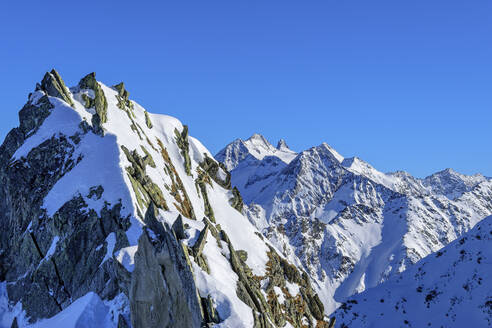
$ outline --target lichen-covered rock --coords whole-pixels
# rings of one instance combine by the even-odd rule
[[[235,186],[232,190],[233,196],[234,197],[230,199],[231,206],[235,209],[241,213],[242,213],[243,207],[243,200],[239,191]]]
[[[101,87],[97,81],[95,77],[95,73],[93,72],[81,79],[78,85],[80,89],[89,89],[93,90],[94,94],[94,99],[89,104],[89,105],[93,103],[96,112],[92,118],[92,123],[96,133],[102,135],[103,135],[104,131],[101,125],[107,122],[107,111],[108,105],[107,100]]]
[[[202,306],[204,310],[205,317],[205,321],[208,323],[220,323],[220,318],[214,304],[213,300],[210,296],[210,295],[205,298],[201,298],[202,304]]]
[[[153,125],[149,115],[147,111],[145,111],[145,116],[146,124],[149,129],[152,129],[153,127]]]
[[[199,328],[203,322],[202,309],[192,273],[188,265],[182,248],[177,241],[169,227],[164,225],[156,219],[151,208],[145,216],[147,227],[139,239],[138,250],[135,256],[135,267],[132,277],[130,296],[131,319],[133,328],[153,328],[168,327]],[[155,236],[154,240],[150,235]]]
[[[231,189],[231,177],[230,173],[223,164],[218,162],[212,158],[208,157],[208,155],[204,154],[205,158],[200,164],[200,166],[215,182],[221,186],[226,189]]]
[[[161,189],[156,185],[146,173],[146,166],[153,163],[154,160],[150,161],[151,157],[142,158],[135,150],[130,152],[125,146],[121,146],[121,148],[125,154],[127,159],[132,165],[126,168],[128,175],[134,189],[135,194],[137,197],[137,201],[142,209],[148,207],[151,201],[160,208],[167,210],[169,210]]]
[[[160,149],[161,155],[165,163],[165,171],[171,179],[171,193],[176,201],[174,204],[176,208],[181,214],[190,219],[196,219],[192,204],[188,196],[188,194],[180,177],[176,170],[174,165],[170,158],[168,153],[161,140],[157,139]]]
[[[196,178],[195,182],[197,186],[197,188],[201,193],[203,199],[205,210],[205,214],[210,221],[214,223],[216,223],[213,209],[208,198],[207,189],[206,185],[211,185],[210,179],[207,173],[197,168],[198,177]]]
[[[189,126],[185,125],[183,127],[183,131],[180,133],[176,128],[175,131],[175,136],[176,142],[178,146],[181,151],[181,155],[183,156],[184,162],[185,172],[189,175],[191,175],[191,160],[189,156],[189,150],[188,131],[188,127]]]
[[[40,87],[46,94],[50,96],[59,98],[63,100],[73,107],[74,105],[69,92],[64,82],[61,77],[56,70],[52,69],[51,72],[47,72],[44,77],[41,83]]]

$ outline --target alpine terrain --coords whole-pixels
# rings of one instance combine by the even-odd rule
[[[297,155],[282,144],[276,149],[257,136],[248,145],[236,144],[220,164],[199,141],[188,135],[188,127],[172,117],[152,114],[130,99],[123,83],[109,87],[97,81],[94,73],[84,76],[76,86],[68,88],[58,73],[52,69],[38,84],[19,113],[19,126],[10,131],[0,149],[0,327],[301,327],[333,327],[335,321],[325,316],[335,308],[330,287],[338,286],[339,299],[378,282],[459,236],[490,211],[490,182],[480,177],[467,181],[447,179],[446,174],[421,182],[403,174],[373,178],[359,168],[377,174],[357,160],[344,161],[325,145]],[[233,176],[233,181],[246,195],[248,206],[244,207],[240,192],[232,186],[228,169],[243,173]],[[447,193],[456,191],[450,184],[463,185],[463,192],[449,200]],[[383,222],[393,222],[391,234],[383,229]],[[260,153],[251,155],[249,146]],[[374,251],[364,253],[371,245]]]
[[[249,219],[276,248],[290,261],[301,266],[313,280],[313,288],[318,292],[328,314],[343,306],[335,315],[341,325],[352,327],[395,327],[404,324],[404,316],[398,317],[404,307],[398,304],[403,296],[407,301],[408,322],[412,327],[437,326],[441,327],[460,326],[464,317],[456,314],[463,304],[472,305],[474,312],[480,312],[480,325],[492,325],[492,312],[489,305],[492,292],[486,279],[488,247],[490,218],[484,221],[481,230],[482,238],[475,238],[480,228],[470,231],[479,221],[492,214],[492,179],[480,175],[466,176],[449,169],[434,174],[424,179],[418,179],[405,172],[382,173],[357,157],[344,158],[326,143],[297,153],[289,149],[282,139],[276,148],[260,135],[256,134],[246,140],[238,139],[229,144],[214,157],[231,172],[231,183],[238,188],[245,204],[245,213]],[[459,244],[451,241],[467,239],[469,247],[458,267],[456,250]],[[422,259],[448,245],[442,258],[434,259],[435,255]],[[419,302],[435,289],[436,296],[427,302]],[[463,293],[460,289],[466,279],[470,288]],[[418,319],[424,304],[428,315]],[[416,284],[421,285],[422,292],[415,296]],[[460,279],[455,287],[451,282],[455,275]],[[449,306],[452,297],[458,298],[454,307]],[[421,270],[418,282],[411,280]],[[444,314],[449,314],[449,319],[439,321]]]
[[[492,215],[480,222],[471,230],[439,251],[430,255],[399,275],[392,278],[380,285],[355,296],[344,303],[335,314],[340,323],[340,327],[490,327],[492,323]]]

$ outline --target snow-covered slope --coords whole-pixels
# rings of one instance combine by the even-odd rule
[[[35,323],[33,327],[61,326],[70,327],[199,327],[203,325],[221,327],[277,327],[325,324],[324,307],[312,287],[308,276],[284,259],[242,214],[242,200],[237,190],[231,189],[227,170],[216,162],[206,148],[196,139],[188,136],[188,128],[171,116],[151,114],[131,100],[123,84],[110,87],[96,81],[94,73],[84,77],[77,86],[68,89],[56,71],[47,73],[19,114],[21,125],[10,132],[0,150],[0,307],[0,327],[10,327],[14,319],[19,326]],[[286,149],[272,150],[253,137],[247,145],[257,147],[260,157],[272,151],[285,156],[292,153]]]
[[[433,193],[442,195],[448,198],[453,199],[460,197],[464,193],[470,191],[480,183],[487,181],[487,178],[480,174],[476,174],[471,176],[467,176],[448,168],[448,169],[438,172],[426,178],[422,181],[424,186],[428,187]]]
[[[492,213],[492,181],[481,176],[448,175],[440,174],[438,178],[417,179],[405,172],[384,174],[359,158],[344,158],[326,143],[299,153],[296,158],[287,163],[273,155],[262,160],[252,159],[252,154],[244,153],[231,172],[231,183],[239,188],[247,206],[246,211],[249,218],[275,246],[293,261],[299,260],[316,282],[317,289],[328,311],[332,311],[348,297],[369,287],[373,287],[401,272],[429,254],[438,250],[457,238],[485,217]],[[219,153],[218,159],[226,163],[231,161],[225,156],[230,145]],[[449,193],[453,186],[460,186],[460,193]]]
[[[492,216],[486,218],[480,222],[472,229],[439,251],[428,256],[401,274],[374,288],[369,289],[346,300],[343,304],[335,313],[339,327],[492,327]]]

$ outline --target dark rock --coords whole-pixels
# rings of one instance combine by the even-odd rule
[[[212,158],[208,157],[205,153],[205,158],[199,165],[215,182],[221,186],[226,189],[231,189],[231,177],[230,173],[223,164],[216,161]],[[220,178],[219,170],[221,170],[224,175],[225,173],[225,179]]]
[[[107,106],[108,108],[107,100],[101,87],[97,81],[95,77],[95,73],[91,73],[81,79],[78,85],[80,89],[90,89],[94,91],[94,97],[93,102],[90,100],[89,105],[93,103],[93,105],[96,111],[92,118],[92,122],[94,129],[97,134],[103,135],[104,131],[101,125],[107,122]],[[86,103],[87,106],[87,100]]]
[[[173,231],[175,232],[176,236],[178,239],[179,240],[187,238],[187,237],[183,223],[183,220],[181,215],[178,215],[177,219],[175,221],[172,226]]]
[[[130,296],[130,305],[132,326],[136,328],[171,327],[200,327],[203,320],[201,304],[194,281],[193,275],[187,261],[182,247],[176,239],[170,228],[161,224],[161,228],[151,227],[158,239],[149,238],[149,231],[145,229],[139,240],[138,250],[135,256],[135,267],[132,277]]]
[[[181,151],[181,155],[183,156],[184,162],[185,172],[189,175],[191,176],[191,160],[189,156],[189,150],[188,131],[188,127],[189,126],[185,125],[183,127],[183,131],[180,133],[176,128],[175,131],[175,139],[178,147]]]
[[[44,77],[41,83],[40,88],[44,91],[50,96],[59,98],[63,100],[73,107],[74,105],[69,92],[63,81],[61,77],[56,70],[52,69],[51,72],[47,72]]]
[[[230,201],[232,207],[241,213],[242,213],[243,207],[243,200],[238,189],[235,187],[232,189],[233,197]]]
[[[11,328],[19,328],[17,320],[17,317],[15,317],[11,325]]]

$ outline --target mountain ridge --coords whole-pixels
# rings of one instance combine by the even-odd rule
[[[479,175],[469,177],[455,173],[452,179],[437,180],[434,184],[425,184],[430,178],[418,179],[405,172],[383,173],[356,157],[346,159],[325,143],[299,153],[291,162],[282,164],[274,155],[261,159],[245,154],[231,171],[231,183],[240,190],[247,207],[246,212],[251,222],[261,230],[266,237],[294,261],[299,260],[312,277],[317,277],[318,292],[323,296],[323,301],[332,312],[346,298],[355,293],[374,286],[411,266],[422,258],[448,244],[492,212],[492,181]],[[451,195],[445,191],[456,185],[464,186],[458,195]],[[231,143],[218,153],[217,160],[222,161]],[[376,256],[378,250],[383,252]]]
[[[325,316],[324,307],[303,270],[290,263],[257,230],[243,215],[241,195],[230,184],[229,173],[198,140],[188,135],[188,127],[171,116],[152,114],[131,99],[123,83],[109,87],[97,81],[94,72],[83,77],[77,86],[67,88],[56,70],[46,73],[19,113],[19,127],[10,131],[0,149],[0,224],[0,326],[47,327],[55,325],[83,327],[88,326],[115,327],[203,327],[277,327],[306,325],[332,328],[334,321]],[[80,313],[94,314],[81,318]]]

